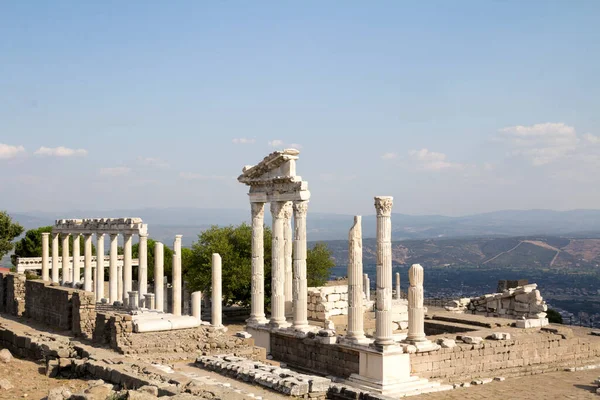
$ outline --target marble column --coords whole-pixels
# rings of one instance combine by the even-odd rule
[[[363,282],[363,287],[365,295],[366,301],[369,302],[371,301],[370,290],[370,281],[369,277],[367,273],[364,273]]]
[[[252,221],[252,234],[251,249],[252,253],[251,266],[251,313],[250,317],[247,321],[248,324],[263,324],[267,322],[264,310],[264,218],[264,203],[251,203]]]
[[[376,275],[376,323],[375,340],[374,345],[379,349],[394,345],[392,322],[392,260],[391,237],[391,212],[393,204],[393,198],[389,196],[378,196],[374,198],[377,217],[377,230],[376,234],[377,240]]]
[[[202,294],[200,291],[196,291],[191,294],[192,308],[192,316],[198,319],[199,320],[201,320],[201,302]]]
[[[364,341],[365,338],[363,321],[364,317],[362,280],[363,280],[362,249],[362,237],[361,216],[355,216],[353,225],[349,232],[349,258],[347,274],[348,278],[348,325],[346,338],[351,341],[355,342]]]
[[[80,240],[81,234],[73,234],[73,248],[72,252],[73,256],[72,271],[72,278],[71,276],[72,287],[76,287],[76,285],[80,282],[81,278],[80,263]]]
[[[154,310],[155,308],[155,294],[151,293],[146,293],[145,296],[145,307],[150,310]]]
[[[212,300],[211,325],[214,327],[222,327],[222,263],[221,256],[216,253],[212,253]]]
[[[423,267],[418,264],[413,264],[409,270],[409,283],[410,285],[408,291],[408,332],[406,340],[408,342],[425,342],[427,339],[424,330],[424,316],[425,314],[423,305],[424,297],[423,285],[424,275]]]
[[[298,330],[303,330],[308,327],[307,302],[308,304],[307,293],[307,274],[306,259],[307,253],[306,230],[306,221],[308,201],[298,201],[293,203],[294,219],[293,275],[293,327]]]
[[[182,284],[181,267],[178,256],[175,254],[173,254],[172,277],[172,314],[178,316],[182,315]]]
[[[164,245],[159,242],[155,242],[154,257],[154,284],[155,302],[155,306],[156,310],[160,311],[164,311]]]
[[[101,302],[104,297],[104,233],[96,233],[97,239],[96,251],[97,255],[96,276],[96,301]]]
[[[399,300],[401,299],[401,289],[400,284],[401,282],[400,277],[400,273],[398,272],[397,271],[395,275],[396,279],[396,299]]]
[[[139,298],[140,302],[143,302],[144,295],[147,293],[147,244],[148,234],[139,234],[139,255],[138,278],[138,286]]]
[[[271,316],[270,325],[275,328],[280,328],[290,326],[285,317],[285,268],[284,249],[285,245],[284,236],[284,230],[285,210],[288,202],[271,202],[272,226],[272,277]]]
[[[70,233],[62,233],[62,271],[61,284],[65,284],[66,282],[70,281],[71,276],[70,269],[71,271],[70,265],[71,265],[70,261],[69,250],[69,239]]]
[[[122,300],[124,305],[127,306],[129,301],[129,297],[128,293],[132,290],[132,248],[133,234],[124,234],[123,263],[123,287]]]
[[[139,292],[137,291],[130,291],[129,293],[128,291],[129,299],[128,303],[129,305],[129,309],[135,310],[139,308]]]
[[[58,262],[59,254],[59,233],[52,233],[52,269],[51,274],[53,283],[59,283],[59,260]]]
[[[118,276],[117,261],[118,239],[118,234],[110,234],[110,242],[109,275],[109,304],[112,304],[116,301],[121,301],[118,297]]]
[[[84,237],[84,290],[91,292],[93,287],[92,270],[92,234],[85,234]]]
[[[42,235],[42,281],[49,281],[49,271],[50,273],[49,266],[49,237],[50,233],[44,232]]]
[[[284,229],[284,264],[285,276],[284,287],[285,309],[285,318],[293,318],[293,282],[292,259],[292,248],[293,244],[292,229],[292,216],[293,212],[292,207],[292,202],[287,202],[284,208],[284,219],[283,223]]]

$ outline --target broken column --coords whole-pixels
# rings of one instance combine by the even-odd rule
[[[118,247],[118,234],[110,234],[110,240],[109,263],[109,304],[113,304],[117,301],[122,301],[118,297],[118,286],[117,282],[118,278],[117,259]]]
[[[248,324],[262,324],[266,323],[266,319],[264,311],[264,219],[264,203],[251,202],[252,222],[252,239],[251,244],[252,248],[251,271],[251,312],[250,317],[247,321]]]
[[[306,261],[307,253],[306,230],[306,221],[308,201],[295,201],[293,205],[294,217],[293,273],[293,327],[297,330],[304,330],[308,327],[307,294],[307,270]]]
[[[122,300],[124,305],[127,306],[129,301],[128,293],[132,290],[132,245],[133,235],[125,233],[124,236],[123,259],[123,269],[122,267],[123,279],[123,298]]]
[[[409,316],[408,325],[408,333],[406,341],[412,343],[427,342],[426,336],[424,330],[424,314],[425,314],[423,306],[424,295],[423,288],[423,281],[424,277],[423,268],[420,264],[413,264],[409,270],[409,282],[410,286],[408,290],[408,312]]]
[[[139,292],[137,291],[130,291],[129,293],[128,291],[129,299],[129,308],[133,310],[137,310],[139,307]]]
[[[96,301],[99,302],[104,298],[104,233],[96,233],[97,239],[96,251],[97,255],[96,276]]]
[[[221,256],[216,253],[212,253],[212,302],[211,325],[214,327],[222,327],[222,263]]]
[[[287,202],[283,210],[284,216],[283,224],[284,228],[284,252],[283,256],[284,262],[285,279],[284,284],[285,314],[286,319],[293,317],[293,289],[292,256],[292,247],[293,243],[292,230],[292,202]]]
[[[280,201],[271,202],[272,224],[272,277],[271,316],[270,325],[275,328],[281,328],[290,326],[285,317],[285,269],[284,252],[285,254],[284,228],[285,210],[290,202]]]
[[[71,276],[72,287],[76,287],[76,285],[80,282],[81,278],[80,269],[80,240],[81,234],[73,234],[73,248],[72,252],[73,256],[72,269],[72,278]]]
[[[362,239],[361,216],[355,216],[353,225],[349,232],[349,258],[347,276],[348,274],[348,325],[346,339],[355,342],[364,341],[365,338],[363,326],[363,307],[362,300],[363,296],[362,285],[363,274],[362,255]]]
[[[164,245],[159,242],[155,242],[154,257],[154,281],[155,303],[155,309],[159,311],[164,311]]]
[[[84,290],[91,292],[93,287],[92,268],[92,234],[85,234],[84,237]]]
[[[400,277],[400,273],[398,272],[397,271],[395,275],[396,279],[396,299],[399,300],[401,299],[401,293],[400,282],[401,284]]]
[[[369,277],[367,273],[364,273],[363,282],[363,288],[367,303],[368,302],[369,302],[371,297],[370,294],[370,281]]]
[[[375,196],[375,205],[377,216],[377,230],[376,235],[377,239],[376,276],[376,323],[375,340],[374,345],[379,348],[384,348],[395,344],[393,339],[392,316],[392,266],[391,231],[391,212],[393,204],[393,198],[390,196]]]
[[[62,233],[62,275],[61,284],[65,284],[67,282],[71,280],[70,272],[71,268],[70,267],[69,244],[69,238],[70,234],[66,233]]]
[[[199,320],[201,320],[201,302],[202,294],[200,291],[196,291],[191,294],[192,310],[192,316],[198,319]]]
[[[52,268],[51,275],[53,283],[59,283],[59,260],[58,262],[59,256],[59,233],[54,233],[53,231],[52,236]]]
[[[44,232],[42,235],[42,281],[48,281],[49,279],[49,237],[50,233]]]
[[[148,234],[139,234],[139,255],[138,278],[138,282],[139,300],[143,302],[143,297],[147,292],[147,246]],[[144,306],[141,303],[140,306]]]
[[[154,310],[155,308],[155,295],[152,293],[146,293],[145,296],[145,306],[147,309]]]

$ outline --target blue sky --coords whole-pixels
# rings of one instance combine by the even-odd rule
[[[244,165],[256,163],[272,150],[293,146],[301,149],[298,172],[310,183],[313,211],[365,214],[373,212],[373,195],[394,195],[396,213],[460,215],[504,209],[550,208],[555,209],[597,208],[600,203],[600,42],[600,1],[530,1],[331,2],[137,1],[75,2],[0,2],[0,208],[14,211],[162,207],[248,208],[246,188],[235,180]]]

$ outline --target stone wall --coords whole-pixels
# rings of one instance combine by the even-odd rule
[[[92,339],[96,321],[96,314],[95,297],[94,293],[79,290],[73,291],[72,300],[72,331],[74,335],[83,337],[87,339]]]
[[[26,282],[26,294],[25,315],[34,320],[48,325],[61,330],[72,330],[73,313],[72,298],[74,289],[57,286],[50,286],[50,283],[39,280],[30,280]]]
[[[552,333],[548,330],[534,332],[511,340],[486,341],[478,344],[465,344],[456,340],[456,346],[451,348],[443,348],[435,352],[410,354],[411,372],[419,377],[454,382],[469,381],[476,378],[502,376],[513,376],[552,371],[567,367],[597,363],[600,356],[600,341],[592,341],[586,338]]]
[[[313,287],[308,288],[308,320],[323,322],[334,316],[348,314],[348,285],[335,285],[337,286]],[[372,301],[367,301],[363,292],[363,303],[365,310],[372,308]]]
[[[9,273],[5,274],[6,283],[5,312],[17,316],[23,315],[25,308],[25,286],[26,278],[24,274]]]
[[[312,338],[299,338],[293,335],[283,333],[271,332],[270,346],[271,353],[274,359],[285,363],[292,367],[307,371],[324,375],[332,375],[340,377],[348,377],[353,373],[359,373],[359,352],[336,344],[326,344]]]

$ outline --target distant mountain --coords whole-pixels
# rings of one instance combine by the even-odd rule
[[[507,210],[460,217],[450,217],[438,215],[417,216],[401,214],[392,214],[393,240],[442,238],[504,236],[550,235],[577,237],[594,237],[600,234],[600,210],[583,210],[563,211],[541,210]],[[226,225],[250,222],[250,210],[236,209],[167,208],[148,208],[144,209],[95,211],[77,210],[60,213],[41,212],[9,213],[27,229],[53,224],[54,220],[60,218],[122,217],[126,216],[141,217],[149,226],[149,231],[151,236],[166,243],[172,241],[175,234],[184,234],[183,245],[188,247],[201,231],[213,225]],[[345,239],[353,222],[353,215],[321,213],[309,211],[307,223],[309,241]],[[376,217],[372,215],[363,216],[363,238],[376,237]],[[265,224],[271,224],[270,213],[265,211]]]

